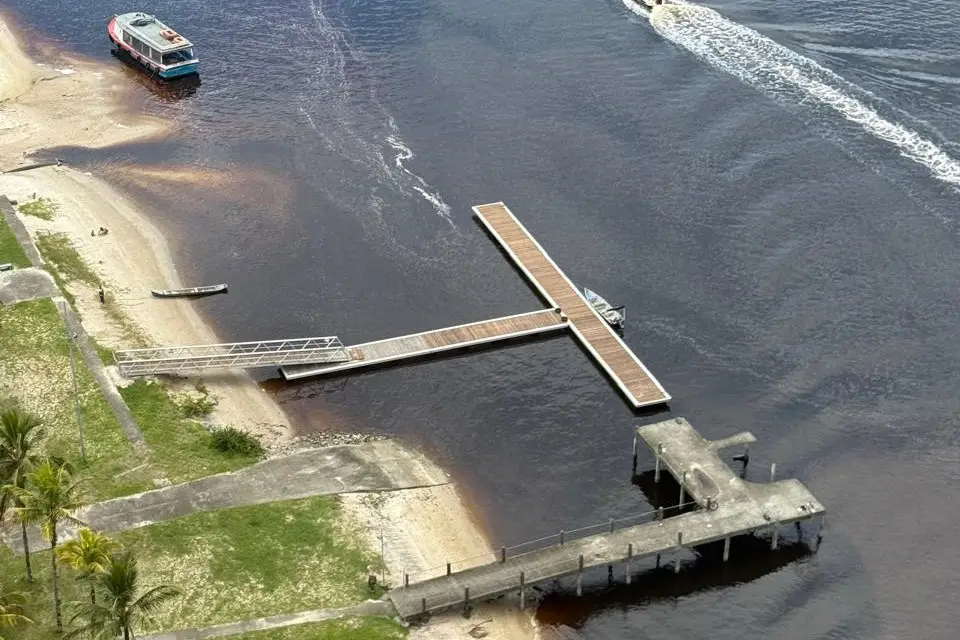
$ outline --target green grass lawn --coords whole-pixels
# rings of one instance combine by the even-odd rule
[[[151,450],[151,460],[158,472],[175,484],[215,474],[235,470],[249,465],[259,460],[256,456],[222,453],[212,448],[212,434],[196,421],[186,418],[163,385],[141,380],[120,390],[123,397],[138,423]]]
[[[377,564],[378,559],[360,546],[358,535],[343,524],[337,499],[327,496],[201,513],[125,532],[117,538],[125,545],[137,551],[143,573],[158,582],[175,585],[186,594],[157,619],[163,629],[198,627],[308,609],[340,607],[357,603],[371,596],[366,582],[368,568]]]
[[[18,267],[27,267],[31,266],[29,259],[20,245],[13,231],[0,214],[0,263],[11,263]]]
[[[139,492],[152,487],[147,469],[135,469],[143,463],[124,435],[117,420],[80,355],[76,353],[77,389],[83,423],[86,460],[81,459],[66,329],[53,302],[41,299],[0,308],[0,386],[4,395],[12,400],[22,409],[38,415],[43,422],[45,451],[66,458],[77,466],[79,477],[84,479],[88,496],[92,501]]]
[[[270,630],[253,632],[237,635],[229,636],[230,640],[401,640],[407,636],[406,629],[396,621],[380,617],[351,617],[338,620],[306,624]]]

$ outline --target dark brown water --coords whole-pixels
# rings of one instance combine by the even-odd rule
[[[800,477],[830,509],[823,547],[815,556],[790,540],[773,556],[748,540],[733,548],[737,562],[722,568],[709,548],[675,576],[648,572],[639,585],[607,587],[604,573],[591,576],[585,598],[572,600],[564,584],[553,586],[539,614],[567,638],[955,638],[959,620],[954,585],[960,566],[954,488],[960,480],[958,246],[958,8],[954,2],[724,2],[711,5],[730,21],[702,12],[654,25],[616,0],[468,3],[449,0],[208,2],[160,0],[150,8],[197,42],[204,66],[201,85],[161,90],[130,72],[131,105],[176,119],[180,132],[163,144],[133,145],[96,154],[62,148],[56,153],[105,175],[142,199],[177,243],[180,270],[188,281],[230,281],[231,295],[199,303],[227,338],[239,340],[333,334],[355,342],[535,309],[540,303],[471,219],[470,205],[504,199],[573,279],[628,307],[626,339],[676,399],[662,415],[635,417],[576,346],[566,337],[361,375],[337,382],[269,385],[304,430],[330,427],[385,432],[422,446],[455,473],[496,542],[507,544],[649,508],[649,498],[629,480],[631,426],[682,414],[709,438],[748,428],[757,435],[752,473],[776,461],[780,476]],[[65,48],[121,65],[108,55],[102,22],[119,8],[108,2],[62,3],[16,0],[17,18]]]

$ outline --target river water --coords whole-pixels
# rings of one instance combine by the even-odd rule
[[[562,638],[955,638],[958,621],[954,579],[960,569],[955,486],[960,479],[958,283],[960,279],[960,98],[960,5],[950,0],[768,3],[751,0],[658,10],[652,19],[620,0],[466,2],[453,0],[156,0],[150,9],[199,44],[202,84],[161,89],[129,70],[130,107],[175,119],[179,132],[166,141],[91,152],[60,148],[57,154],[102,174],[137,197],[172,238],[185,281],[230,283],[230,295],[198,303],[227,339],[246,340],[335,334],[350,343],[536,309],[541,304],[471,218],[470,205],[504,199],[573,279],[628,307],[626,340],[675,398],[667,411],[636,417],[570,338],[556,338],[331,381],[291,385],[265,380],[303,431],[327,428],[384,432],[422,447],[453,472],[495,542],[507,544],[650,508],[648,496],[629,480],[632,425],[682,414],[709,438],[748,428],[757,435],[749,476],[760,480],[769,464],[806,483],[830,510],[821,551],[810,555],[790,537],[778,555],[744,543],[726,569],[710,553],[687,563],[679,577],[648,572],[638,586],[606,588],[605,575],[591,576],[584,599],[569,598],[569,585],[552,585],[538,615]],[[103,23],[123,6],[104,0],[77,3],[13,0],[12,11],[22,29],[56,46],[122,67],[109,53]]]

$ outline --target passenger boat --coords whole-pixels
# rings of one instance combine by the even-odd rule
[[[614,328],[622,331],[625,320],[625,306],[614,307],[598,294],[585,287],[583,289],[584,297],[610,326]]]
[[[194,53],[192,43],[153,16],[138,12],[116,15],[110,20],[107,27],[109,37],[119,50],[124,51],[153,74],[165,79],[171,79],[198,73],[199,60]]]
[[[223,283],[221,284],[188,288],[165,290],[151,290],[152,296],[163,298],[190,297],[198,297],[218,294],[219,293],[227,293],[228,289],[227,284]]]

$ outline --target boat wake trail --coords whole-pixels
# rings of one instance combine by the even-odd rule
[[[728,20],[709,8],[682,2],[655,8],[649,15],[651,25],[661,36],[687,49],[708,63],[736,77],[745,83],[777,99],[831,110],[872,136],[893,145],[901,155],[926,167],[935,178],[960,188],[960,164],[931,140],[906,127],[883,116],[878,109],[883,108],[883,102],[868,92],[808,58],[804,57],[749,28]],[[645,13],[629,0],[623,0],[637,14]]]
[[[427,203],[433,212],[452,224],[451,209],[440,194],[405,164],[416,155],[403,141],[395,121],[376,96],[377,71],[353,45],[345,28],[335,23],[324,11],[323,0],[307,0],[307,7],[313,23],[306,35],[313,41],[307,53],[312,74],[306,81],[304,91],[300,98],[299,109],[308,123],[330,150],[359,167],[374,179],[374,184],[363,198],[381,216],[385,209],[393,209],[397,196]]]

